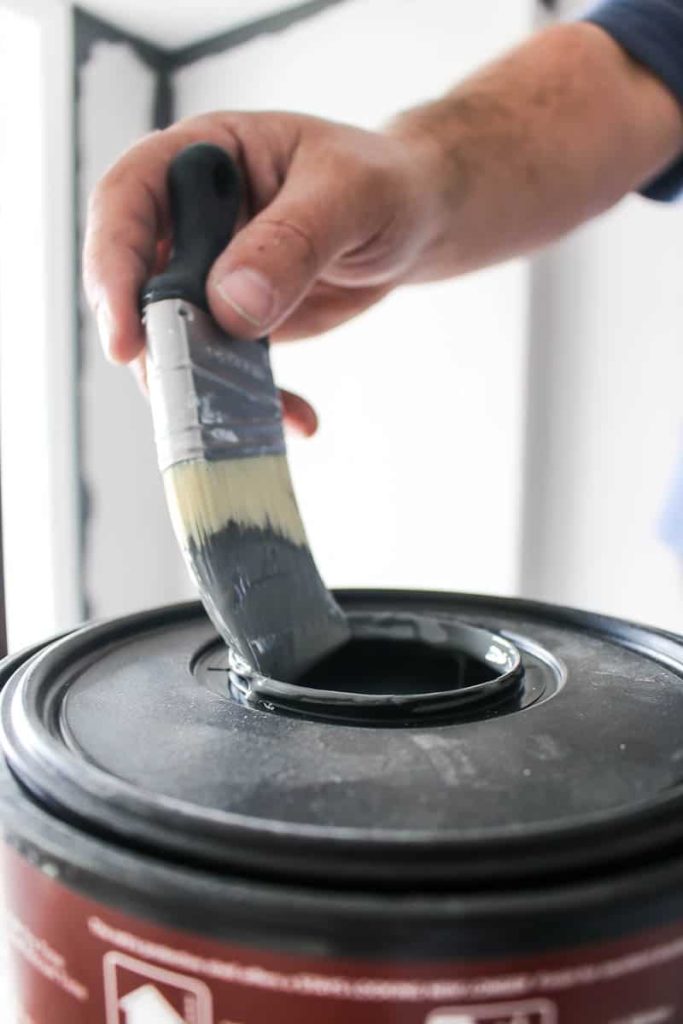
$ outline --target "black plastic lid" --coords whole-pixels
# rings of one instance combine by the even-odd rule
[[[172,859],[240,873],[338,885],[398,888],[485,888],[599,872],[643,858],[658,859],[683,840],[683,639],[608,618],[514,600],[425,593],[358,591],[338,595],[353,624],[356,645],[305,683],[328,694],[307,705],[262,687],[243,685],[198,604],[178,606],[86,628],[46,647],[15,672],[2,698],[2,743],[11,768],[30,794],[55,814],[121,844]],[[375,695],[360,717],[337,713],[352,689]],[[407,703],[403,713],[382,714],[391,678]]]

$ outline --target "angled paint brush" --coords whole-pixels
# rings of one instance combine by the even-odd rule
[[[293,681],[315,662],[348,640],[349,631],[343,613],[323,584],[310,551],[292,487],[285,450],[280,401],[272,375],[267,341],[242,341],[231,338],[215,323],[208,309],[205,288],[210,266],[231,239],[240,203],[240,179],[232,159],[219,147],[199,143],[179,153],[170,167],[168,179],[174,247],[167,270],[150,281],[142,294],[147,340],[148,379],[158,457],[176,534],[205,606],[218,631],[248,669],[279,680]]]

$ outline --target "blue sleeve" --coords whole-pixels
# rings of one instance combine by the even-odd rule
[[[683,0],[604,0],[587,16],[587,20],[601,27],[619,43],[627,53],[649,69],[662,80],[683,106]],[[641,192],[651,198],[662,200],[675,199],[683,190],[683,154],[671,166],[642,188]]]
[[[681,444],[681,452],[674,477],[671,482],[669,491],[659,524],[659,536],[661,540],[676,552],[683,559],[683,444]]]

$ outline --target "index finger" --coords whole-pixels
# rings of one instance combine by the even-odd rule
[[[105,354],[114,362],[129,362],[139,354],[144,345],[144,334],[139,311],[139,290],[156,269],[158,244],[169,232],[166,178],[168,167],[175,154],[192,142],[208,140],[219,133],[206,117],[199,117],[182,125],[151,134],[133,146],[101,179],[90,198],[83,256],[84,282],[87,299],[96,316]],[[221,133],[220,144],[227,148],[225,133]]]
[[[110,169],[97,185],[90,199],[83,256],[84,284],[88,301],[97,318],[102,343],[108,358],[118,362],[128,362],[138,355],[145,343],[138,308],[138,292],[154,267],[157,243],[165,231],[166,199],[163,185],[165,170],[168,162],[167,145],[159,133],[140,142]]]

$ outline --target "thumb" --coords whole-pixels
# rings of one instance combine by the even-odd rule
[[[285,186],[274,201],[240,231],[214,264],[207,283],[207,294],[212,313],[223,328],[239,337],[255,338],[270,332],[298,305],[329,262],[349,244],[348,229],[343,226],[343,202],[341,196],[334,196],[318,182],[309,182],[305,188]]]

